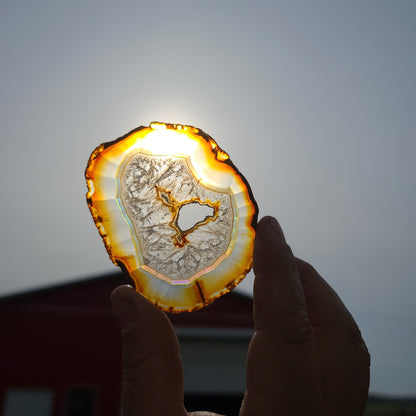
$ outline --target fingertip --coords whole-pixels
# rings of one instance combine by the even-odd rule
[[[124,327],[134,320],[137,315],[140,314],[142,300],[142,296],[137,293],[132,286],[128,285],[122,285],[113,290],[111,294],[111,301],[114,312],[119,320],[122,327]]]
[[[284,234],[280,225],[274,217],[268,216],[264,216],[259,222],[256,233],[253,255],[253,265],[255,274],[260,273],[264,268],[274,267],[276,262],[276,255],[280,255],[284,250],[283,248],[286,244]]]
[[[129,297],[130,299],[131,292],[134,292],[134,288],[132,286],[128,285],[122,285],[117,287],[112,291],[111,296],[111,300],[113,307],[114,308],[118,308],[122,306],[125,302],[128,302]]]
[[[122,285],[117,287],[112,291],[111,295],[111,299],[112,303],[115,299],[116,303],[118,298],[123,298],[127,296],[129,296],[130,291],[134,290],[134,288],[130,285]]]
[[[260,235],[267,233],[274,235],[275,238],[283,242],[286,242],[285,237],[282,229],[279,223],[275,217],[269,216],[264,216],[259,222],[257,228],[257,233],[260,233]]]

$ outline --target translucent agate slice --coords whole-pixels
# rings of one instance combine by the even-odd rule
[[[248,183],[231,161],[227,153],[220,149],[213,139],[200,130],[190,126],[154,122],[148,127],[141,127],[112,142],[101,144],[92,152],[85,174],[88,188],[87,202],[96,225],[112,261],[128,271],[135,283],[136,289],[154,304],[166,311],[173,312],[191,311],[203,307],[235,287],[251,269],[253,244],[258,210]],[[184,214],[193,211],[196,219],[185,225]]]

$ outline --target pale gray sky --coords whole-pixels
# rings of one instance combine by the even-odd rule
[[[372,392],[416,394],[415,218],[416,90],[416,1],[307,0],[269,1],[108,1],[2,0],[0,4],[1,108],[0,186],[2,191],[0,249],[1,295],[85,277],[114,270],[92,221],[84,199],[86,188],[83,175],[88,157],[95,146],[154,120],[195,125],[214,137],[249,180],[263,216],[270,213],[278,218],[296,255],[312,263],[335,288],[356,317],[372,354]],[[241,287],[249,291],[253,278],[248,278]]]

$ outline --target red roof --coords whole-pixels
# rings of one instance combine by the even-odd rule
[[[45,313],[74,314],[84,314],[112,315],[110,296],[113,289],[122,284],[131,284],[131,280],[122,273],[114,273],[112,274],[49,287],[43,289],[25,292],[20,294],[0,298],[0,308],[3,312],[10,311],[25,313],[41,312]],[[175,326],[222,327],[253,328],[252,307],[252,298],[233,291],[221,297],[212,304],[200,310],[191,313],[167,314]]]

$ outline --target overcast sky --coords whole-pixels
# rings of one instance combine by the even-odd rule
[[[372,355],[371,391],[395,394],[416,394],[415,218],[416,208],[415,173],[416,137],[416,1],[374,1],[292,1],[107,1],[4,0],[0,2],[1,112],[0,182],[2,195],[0,209],[0,296],[117,270],[109,260],[85,203],[86,187],[83,174],[90,153],[99,143],[117,138],[136,127],[155,120],[195,125],[212,136],[249,180],[261,213],[277,216],[296,255],[312,263],[336,290],[356,317]],[[251,276],[241,286],[249,292],[252,282]]]

